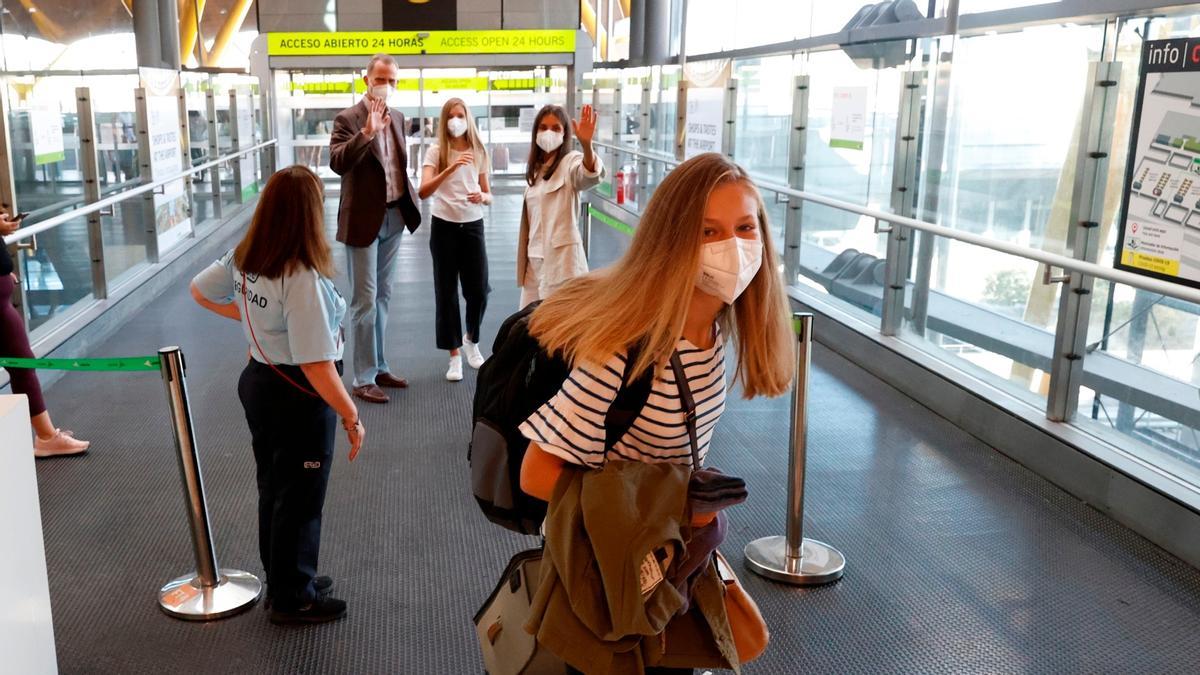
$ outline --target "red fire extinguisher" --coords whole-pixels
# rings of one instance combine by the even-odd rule
[[[624,204],[625,198],[625,188],[624,173],[623,169],[619,169],[616,174],[615,178],[616,200],[618,204]]]

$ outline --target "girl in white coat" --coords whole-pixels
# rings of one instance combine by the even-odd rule
[[[521,307],[546,297],[564,282],[587,272],[587,261],[578,227],[579,193],[597,185],[605,174],[603,164],[593,151],[592,142],[598,117],[590,105],[583,106],[580,120],[569,120],[562,106],[546,105],[536,115],[526,175],[527,187],[525,191],[519,237],[517,267],[518,285],[522,288]],[[570,149],[572,128],[583,152]]]

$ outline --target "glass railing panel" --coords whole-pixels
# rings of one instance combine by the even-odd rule
[[[99,173],[104,194],[114,194],[140,183],[140,165],[138,158],[134,88],[139,85],[133,76],[124,86],[106,90],[97,85],[92,87],[93,97],[97,103],[95,117]],[[146,234],[149,228],[145,222],[145,206],[142,199],[135,198],[123,201],[113,207],[111,216],[101,215],[100,220],[104,246],[104,262],[106,278],[110,287],[118,282],[122,274],[147,262]]]
[[[1095,286],[1089,324],[1082,387],[1074,423],[1127,452],[1192,485],[1200,488],[1200,309],[1199,305],[1123,285],[1100,281]]]
[[[903,339],[966,371],[1000,387],[1016,397],[1044,409],[1048,391],[1056,325],[1058,320],[1060,284],[1042,285],[1041,267],[1037,262],[941,237],[922,237],[917,247],[919,259],[925,246],[933,247],[927,303],[916,302],[916,314],[909,310],[901,334]],[[921,292],[910,283],[906,288],[909,307],[914,304],[912,296]]]
[[[786,183],[788,178],[788,158],[793,102],[793,58],[789,55],[775,57],[750,59],[736,62],[734,70],[737,84],[736,128],[734,154],[736,160],[753,174],[773,182]]]
[[[91,300],[93,289],[91,259],[89,254],[87,217],[78,217],[36,236],[37,251],[22,250],[17,262],[20,267],[19,273],[25,291],[29,330],[47,329],[79,310]],[[29,218],[29,226],[73,209],[54,209],[36,219]]]

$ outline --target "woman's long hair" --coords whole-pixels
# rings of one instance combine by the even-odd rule
[[[560,354],[571,363],[599,363],[639,342],[643,347],[633,369],[633,377],[652,367],[664,367],[681,336],[700,267],[703,238],[703,216],[709,196],[718,185],[735,182],[754,194],[757,202],[759,237],[763,246],[761,267],[747,289],[717,316],[724,337],[736,341],[738,362],[735,378],[741,382],[745,397],[784,394],[793,377],[795,341],[789,327],[787,303],[765,208],[757,190],[742,167],[714,152],[692,158],[670,172],[651,197],[627,253],[612,266],[566,282],[532,313],[530,331],[547,351]]]
[[[569,152],[572,146],[572,133],[570,120],[562,107],[554,104],[549,104],[541,108],[534,120],[530,145],[530,154],[527,162],[526,179],[527,183],[530,187],[536,182],[539,168],[545,168],[542,177],[547,180],[554,174],[563,156]],[[546,115],[554,115],[560,123],[563,129],[563,143],[555,152],[554,160],[546,167],[542,166],[549,155],[537,145],[538,128]]]
[[[437,172],[444,171],[449,164],[450,144],[452,137],[449,133],[448,124],[450,113],[456,105],[462,106],[467,124],[466,136],[474,159],[474,163],[478,173],[486,172],[488,165],[488,156],[487,151],[480,139],[473,117],[469,108],[462,99],[455,97],[449,99],[444,103],[439,120],[437,132],[437,140],[439,151]]]
[[[269,178],[257,205],[247,233],[235,249],[234,262],[238,269],[248,274],[274,279],[305,268],[313,269],[323,276],[332,278],[335,273],[331,252],[324,233],[324,195],[321,180],[311,169],[300,165],[293,165],[277,172]]]

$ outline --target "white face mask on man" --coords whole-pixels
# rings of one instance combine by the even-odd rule
[[[458,117],[450,117],[447,122],[447,131],[454,137],[460,137],[467,132],[467,123],[465,119]]]
[[[387,101],[391,93],[392,89],[390,85],[384,84],[372,86],[369,91],[370,95],[373,99]]]
[[[547,129],[539,132],[536,137],[536,143],[543,151],[548,153],[553,152],[563,144],[564,132]]]
[[[749,285],[760,269],[762,254],[762,242],[757,239],[749,239],[738,237],[733,237],[724,240],[705,244],[702,248],[701,266],[696,283],[697,288],[722,300],[727,304],[732,304]]]

